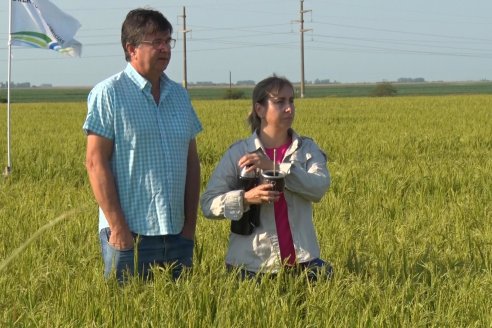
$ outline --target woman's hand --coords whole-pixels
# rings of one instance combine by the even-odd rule
[[[270,184],[261,184],[257,186],[244,193],[244,202],[249,205],[254,204],[258,204],[277,202],[280,196],[280,192],[272,190],[274,185]]]
[[[245,155],[240,158],[238,164],[240,168],[247,167],[246,172],[255,171],[258,169],[265,170],[273,170],[273,161],[268,158],[267,156],[262,153],[254,152],[256,153],[249,153]]]

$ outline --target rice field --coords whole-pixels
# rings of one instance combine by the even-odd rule
[[[136,278],[124,287],[103,279],[97,232],[97,207],[92,195],[84,167],[85,137],[80,129],[86,113],[85,103],[45,103],[13,104],[11,118],[13,171],[9,178],[0,178],[0,327],[381,327],[492,327],[492,95],[456,95],[383,98],[320,98],[298,99],[294,128],[301,134],[312,137],[328,154],[332,186],[321,202],[315,205],[315,222],[324,258],[334,264],[335,278],[310,285],[304,278],[284,275],[259,281],[239,281],[225,271],[224,262],[229,226],[227,221],[209,221],[199,214],[193,272],[174,283],[165,270],[157,271],[155,281],[143,283]],[[194,105],[204,127],[197,140],[202,169],[202,189],[221,156],[231,143],[250,134],[245,121],[249,108],[248,100],[196,100]],[[0,103],[0,163],[6,166],[6,105]]]

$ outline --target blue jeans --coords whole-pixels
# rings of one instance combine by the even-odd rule
[[[114,269],[117,280],[122,283],[125,279],[126,275],[138,275],[145,279],[151,279],[152,275],[151,266],[171,266],[172,275],[173,279],[177,279],[181,274],[184,268],[192,268],[194,241],[185,238],[180,235],[146,236],[134,234],[135,246],[133,249],[120,251],[108,244],[109,239],[111,232],[109,228],[105,228],[100,231],[100,237],[102,256],[104,263],[104,274],[107,279]]]
[[[286,271],[290,273],[299,274],[303,272],[306,272],[308,279],[313,282],[317,281],[321,276],[325,277],[329,279],[333,277],[333,268],[331,264],[319,258],[317,258],[307,262],[300,263],[293,267],[286,267]],[[239,269],[239,277],[242,279],[261,278],[264,273],[259,273],[243,269]],[[226,264],[227,270],[232,272],[236,269],[233,265]],[[277,275],[273,274],[270,276],[274,277]]]

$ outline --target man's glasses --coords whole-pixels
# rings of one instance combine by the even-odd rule
[[[171,38],[166,40],[161,39],[157,39],[150,41],[142,41],[139,43],[151,44],[154,49],[159,50],[167,46],[167,47],[174,48],[176,41],[176,40]]]

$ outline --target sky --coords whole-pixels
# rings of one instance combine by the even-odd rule
[[[182,82],[184,78],[183,23],[183,7],[186,11],[186,58],[188,83],[204,82],[225,83],[249,80],[256,82],[272,74],[284,76],[294,82],[301,81],[300,0],[175,0],[145,1],[130,0],[106,1],[84,0],[51,0],[60,9],[76,18],[82,25],[75,37],[83,46],[81,58],[66,57],[54,51],[19,47],[12,47],[12,82],[29,82],[33,85],[50,84],[54,86],[90,86],[124,69],[126,65],[120,41],[121,25],[128,11],[138,7],[149,7],[161,11],[173,25],[173,35],[177,40],[166,74],[175,81]],[[327,80],[348,83],[395,81],[401,78],[423,78],[427,81],[463,81],[492,80],[492,0],[374,0],[370,1],[356,0],[304,0],[304,76],[306,81]],[[7,82],[8,58],[8,1],[0,2],[0,81]]]

